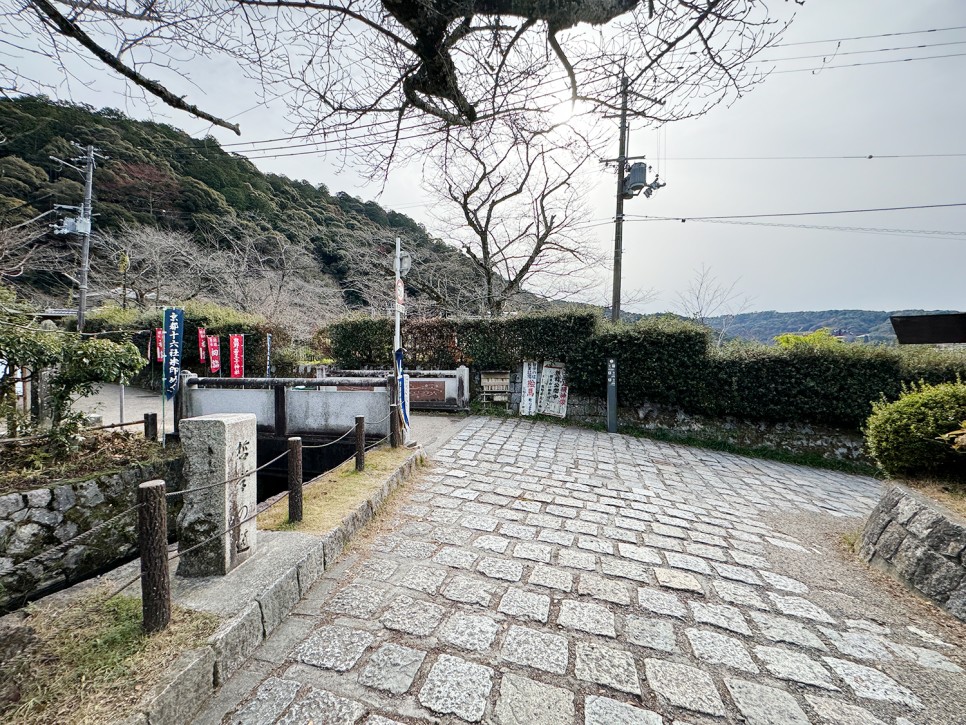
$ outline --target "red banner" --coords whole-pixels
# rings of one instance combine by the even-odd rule
[[[200,363],[206,363],[206,332],[205,328],[198,327],[198,344]]]
[[[243,335],[237,334],[235,335],[229,335],[230,355],[230,376],[233,378],[239,378],[244,377],[244,339]]]
[[[211,373],[220,372],[221,368],[220,357],[220,338],[216,336],[207,336],[206,341],[209,353],[210,369]]]
[[[155,333],[155,343],[156,359],[159,363],[163,361],[164,341],[164,328],[156,328]]]

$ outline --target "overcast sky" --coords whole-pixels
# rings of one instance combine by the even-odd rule
[[[963,287],[966,260],[966,207],[814,216],[764,217],[736,224],[630,220],[633,215],[680,217],[769,214],[943,204],[966,202],[966,27],[959,30],[773,48],[762,59],[828,54],[827,67],[819,72],[776,72],[752,92],[729,107],[718,107],[702,118],[668,125],[660,136],[652,129],[633,129],[630,142],[631,155],[646,154],[667,185],[650,199],[638,198],[626,203],[624,289],[655,289],[655,300],[630,308],[643,312],[674,309],[677,293],[687,289],[697,270],[705,265],[718,280],[751,300],[748,310],[886,309],[966,309]],[[961,0],[807,0],[783,39],[784,44],[830,39],[966,26],[966,3]],[[258,168],[327,185],[333,193],[342,190],[404,212],[439,234],[419,184],[418,165],[393,171],[385,188],[366,182],[337,161],[321,155],[256,160]],[[280,137],[290,130],[282,106],[253,108],[258,99],[228,63],[214,62],[194,72],[204,92],[200,106],[241,123],[244,140]],[[614,173],[601,169],[598,183],[587,190],[597,225],[591,229],[603,250],[613,250]],[[141,119],[152,113],[111,93],[100,70],[97,94],[75,85],[71,98],[96,106],[116,106]],[[209,133],[223,142],[237,143],[238,137],[180,113],[155,106],[153,116],[201,137]],[[939,154],[934,158],[754,160],[750,157]],[[751,225],[745,222],[873,228],[899,231],[892,234]],[[775,71],[816,68],[824,62],[821,57],[775,63]],[[876,60],[962,54],[929,60],[867,65]],[[934,46],[913,50],[855,53],[921,44]],[[599,300],[610,299],[610,281],[602,276]],[[922,231],[956,232],[962,236],[936,236]],[[831,67],[863,62],[862,67]]]

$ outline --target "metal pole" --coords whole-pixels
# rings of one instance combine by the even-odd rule
[[[120,383],[119,404],[119,422],[121,423],[125,422],[125,385]]]
[[[88,277],[90,258],[90,230],[92,214],[92,187],[94,164],[94,149],[93,145],[88,145],[85,172],[85,192],[83,204],[81,211],[81,219],[86,220],[85,229],[82,242],[81,265],[79,277],[79,290],[77,324],[79,333],[84,331],[88,285]]]
[[[289,522],[300,522],[303,518],[302,480],[303,476],[302,441],[301,437],[289,437],[288,442],[288,494]]]
[[[610,357],[607,362],[607,429],[609,433],[616,433],[618,429],[617,411],[616,360]]]
[[[168,567],[165,483],[162,479],[141,483],[138,489],[138,541],[140,553],[143,622],[142,627],[147,634],[167,628],[171,614],[170,580]]]
[[[623,214],[623,184],[626,164],[627,118],[628,92],[629,80],[625,75],[621,82],[621,108],[619,138],[619,148],[617,164],[617,191],[615,225],[612,307],[611,316],[612,322],[617,323],[620,319],[621,279],[622,271],[622,236]]]
[[[357,416],[355,419],[355,431],[356,445],[355,468],[358,473],[364,471],[365,465],[365,416]]]
[[[399,235],[395,239],[395,257],[394,264],[395,274],[394,289],[393,293],[395,302],[395,318],[394,341],[393,351],[401,349],[401,318],[400,305],[398,301],[397,292],[401,277],[401,241]]]

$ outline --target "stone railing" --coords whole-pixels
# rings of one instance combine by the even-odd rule
[[[73,543],[75,537],[100,525],[135,505],[137,485],[151,479],[166,479],[170,491],[182,486],[182,458],[178,457],[130,467],[121,471],[103,474],[86,480],[69,482],[42,488],[0,495],[0,610],[16,607],[26,599],[54,590],[128,558],[136,553],[136,515],[128,515]],[[37,556],[58,546],[62,547],[49,555]],[[174,511],[170,511],[168,521],[174,523]]]
[[[939,504],[916,493],[903,486],[895,485],[886,492],[866,522],[859,544],[861,558],[894,576],[916,592],[935,602],[959,619],[966,621],[966,521],[946,510]]]

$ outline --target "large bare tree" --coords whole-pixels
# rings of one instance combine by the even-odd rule
[[[586,232],[587,212],[582,200],[586,196],[587,178],[582,172],[588,161],[585,140],[572,132],[529,135],[522,139],[517,132],[502,139],[475,129],[453,138],[434,172],[427,174],[427,185],[442,199],[435,215],[448,227],[449,240],[464,251],[479,274],[485,311],[499,316],[513,299],[528,290],[545,297],[575,299],[596,284],[589,271],[603,260]]]
[[[0,41],[0,89],[8,93],[57,90],[58,80],[25,77],[16,61],[26,50],[51,60],[69,78],[78,59],[102,63],[145,92],[171,106],[239,132],[220,110],[188,99],[203,97],[203,89],[186,96],[184,78],[200,59],[219,53],[236,58],[247,75],[260,81],[268,96],[283,95],[302,129],[384,165],[400,141],[440,140],[455,128],[499,120],[532,130],[548,126],[553,107],[566,99],[584,101],[593,114],[620,108],[620,78],[630,79],[630,117],[662,122],[700,114],[715,104],[743,93],[762,78],[746,62],[770,44],[788,23],[787,0],[380,0],[0,0],[4,36]]]

